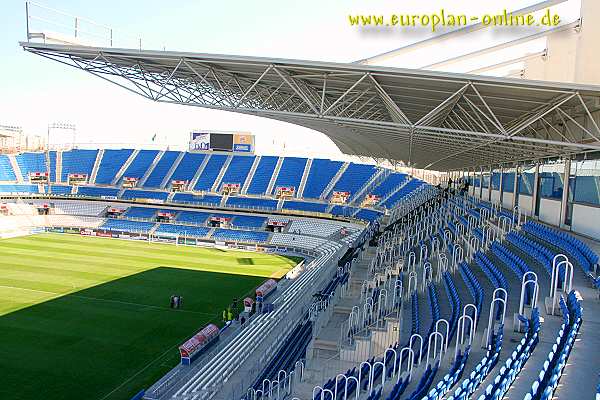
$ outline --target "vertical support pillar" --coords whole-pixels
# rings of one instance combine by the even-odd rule
[[[479,180],[478,197],[481,201],[482,199],[483,179],[483,168],[481,167],[479,167]]]
[[[504,193],[503,180],[504,169],[503,165],[500,165],[500,174],[499,193],[499,199],[500,207],[503,207],[503,191]]]
[[[566,223],[568,211],[569,188],[569,184],[571,165],[571,160],[567,157],[565,160],[565,165],[563,175],[563,190],[561,202],[561,212],[559,224],[561,228],[566,228]]]
[[[519,192],[518,194],[519,187],[518,183],[522,172],[522,166],[520,165],[516,165],[514,171],[513,193],[513,200],[512,207],[513,209],[517,206],[519,205]]]
[[[536,165],[535,169],[534,178],[532,198],[532,216],[539,217],[539,177],[540,161],[536,159]]]

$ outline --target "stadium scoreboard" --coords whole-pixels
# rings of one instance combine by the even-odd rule
[[[206,131],[192,131],[190,136],[189,149],[191,152],[198,151],[214,151],[231,152],[254,153],[254,135],[244,132],[228,132]]]

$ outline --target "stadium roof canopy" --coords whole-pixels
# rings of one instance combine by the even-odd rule
[[[600,150],[600,86],[588,86],[372,66],[366,65],[194,53],[93,47],[87,46],[22,42],[21,46],[27,51],[74,66],[155,101],[197,106],[261,116],[312,128],[325,134],[346,154],[401,161],[417,167],[438,170],[456,170],[473,167],[503,164]]]

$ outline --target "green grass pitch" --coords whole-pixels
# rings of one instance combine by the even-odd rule
[[[235,297],[242,298],[269,277],[282,277],[299,259],[267,254],[191,247],[56,234],[41,234],[33,236],[0,240],[0,399],[84,399],[89,400],[128,399],[139,390],[150,385],[178,362],[178,345],[209,322],[219,322],[221,312]],[[169,310],[169,298],[173,293],[184,296],[184,309]]]

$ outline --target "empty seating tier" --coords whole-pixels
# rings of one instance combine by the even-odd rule
[[[270,156],[262,156],[256,169],[251,182],[247,190],[247,194],[254,194],[256,195],[265,194],[278,161],[278,157]]]
[[[63,183],[67,183],[70,174],[80,174],[87,175],[88,179],[91,177],[92,171],[98,154],[98,150],[70,150],[62,153],[62,167],[61,180]]]
[[[96,176],[95,183],[102,185],[108,185],[112,183],[120,169],[121,169],[134,151],[130,149],[121,149],[117,150],[109,149],[104,151],[103,156],[100,162]]]
[[[46,160],[46,153],[23,153],[15,156],[18,165],[24,180],[28,181],[31,173],[42,172],[47,172],[48,168]]]
[[[153,188],[160,188],[162,183],[166,176],[169,171],[179,156],[180,152],[174,151],[166,151],[162,156],[144,183],[144,187]]]
[[[341,161],[334,161],[326,159],[314,159],[311,164],[311,168],[309,172],[304,190],[303,197],[308,198],[320,198],[327,186],[338,172],[343,164]]]
[[[15,181],[17,180],[9,159],[8,156],[0,154],[0,181]]]
[[[128,167],[124,172],[123,177],[141,179],[145,174],[155,159],[159,152],[156,150],[140,150],[136,156]]]
[[[275,182],[275,188],[280,187],[292,187],[298,190],[306,166],[307,158],[285,157],[283,161]]]
[[[223,166],[226,161],[227,157],[226,155],[218,154],[212,154],[206,164],[204,169],[199,177],[194,189],[200,191],[210,191]]]
[[[200,153],[185,153],[179,164],[171,176],[171,180],[177,180],[189,182],[193,179],[198,169],[204,160],[207,155]]]
[[[355,195],[371,178],[376,172],[377,168],[373,165],[357,164],[353,163],[349,165],[333,188],[333,191],[345,192],[349,192],[351,196]]]
[[[254,156],[233,156],[231,161],[221,181],[222,184],[239,184],[241,188],[242,184],[243,185],[254,162],[255,158]]]

